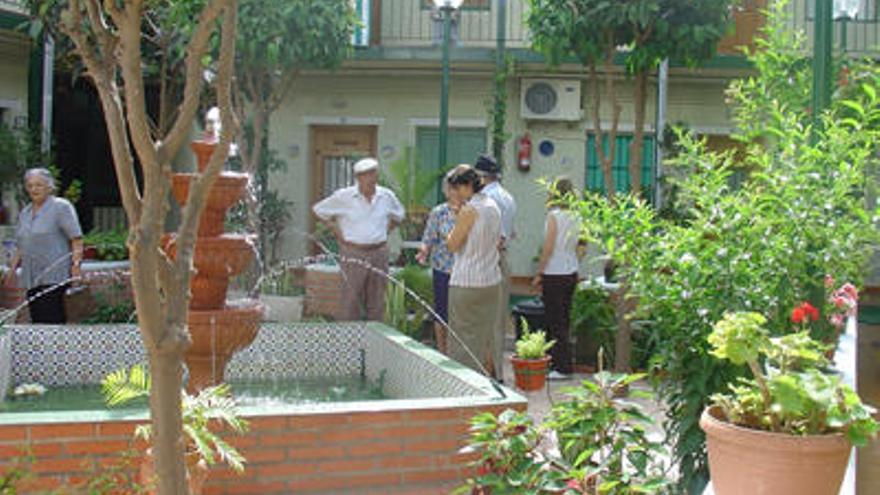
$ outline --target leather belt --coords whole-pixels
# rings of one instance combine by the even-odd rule
[[[345,241],[345,245],[356,249],[368,251],[378,249],[383,247],[386,245],[386,241],[370,244],[362,244]]]

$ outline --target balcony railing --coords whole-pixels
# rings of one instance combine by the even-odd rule
[[[442,19],[430,0],[354,0],[360,7],[365,32],[361,31],[359,46],[380,45],[388,47],[428,47],[438,45],[442,34]],[[461,9],[453,14],[453,36],[458,47],[469,48],[493,48],[500,32],[509,48],[528,48],[530,44],[526,21],[528,6],[527,0],[506,0],[505,16],[499,21],[499,0],[465,0]],[[862,0],[858,15],[850,21],[835,20],[834,25],[835,44],[838,50],[844,47],[850,56],[880,56],[880,0]],[[763,12],[768,0],[744,0],[734,14],[735,32],[720,42],[718,52],[723,55],[739,54],[741,45],[749,45],[763,23]],[[811,41],[813,27],[812,9],[815,0],[792,0],[789,5],[792,27],[806,30],[809,50],[812,46]]]
[[[838,19],[833,22],[833,40],[836,54],[844,51],[850,56],[855,57],[870,56],[877,57],[880,53],[880,0],[861,0],[858,12],[854,19]],[[814,18],[813,14],[814,0],[793,0],[788,7],[792,26],[798,29],[803,29],[807,35],[807,49],[812,49]]]
[[[499,33],[503,33],[509,47],[526,47],[525,11],[527,7],[525,0],[507,0],[503,25],[498,23],[499,0],[465,0],[462,7],[453,14],[453,36],[459,46],[474,47],[494,47],[498,38]],[[432,0],[371,0],[382,3],[378,9],[372,9],[374,15],[378,14],[380,19],[370,19],[374,34],[378,30],[378,38],[373,38],[371,44],[380,44],[384,46],[401,47],[431,46],[439,43],[442,36],[442,19],[440,13],[434,8]]]
[[[25,6],[21,0],[0,0],[0,11],[5,11],[12,12],[18,14],[25,14],[26,12]]]

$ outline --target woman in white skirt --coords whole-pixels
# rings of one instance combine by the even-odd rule
[[[482,188],[480,177],[470,165],[459,165],[449,179],[449,184],[456,192],[462,204],[454,226],[447,239],[447,246],[455,257],[449,284],[449,324],[455,335],[447,342],[448,353],[450,357],[476,370],[494,374],[493,350],[495,345],[494,334],[500,301],[502,276],[499,264],[499,253],[498,249],[501,233],[501,213],[495,202],[480,192]]]

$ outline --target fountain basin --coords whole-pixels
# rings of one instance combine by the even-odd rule
[[[222,172],[217,178],[209,192],[205,207],[200,218],[198,233],[199,237],[211,237],[221,235],[224,229],[225,212],[241,198],[249,180],[247,174],[231,172]],[[190,184],[199,175],[192,173],[177,173],[172,175],[172,193],[177,203],[185,206],[188,197]]]
[[[447,493],[470,474],[467,464],[473,456],[458,453],[467,436],[469,418],[480,412],[526,408],[525,399],[508,389],[503,399],[479,374],[378,323],[264,324],[252,345],[234,356],[227,369],[228,378],[237,380],[364,374],[375,381],[384,376],[383,392],[388,399],[339,403],[277,404],[244,407],[242,411],[252,425],[245,437],[228,437],[248,458],[247,471],[240,477],[230,472],[213,472],[206,487],[211,493],[295,494],[420,492],[425,493]],[[146,412],[126,410],[80,410],[76,411],[0,414],[0,450],[7,452],[30,445],[40,467],[34,480],[47,489],[84,475],[88,470],[87,459],[106,458],[125,448],[135,426],[146,421]],[[134,326],[116,325],[108,326],[15,326],[8,329],[12,338],[12,382],[38,382],[48,386],[96,383],[109,372],[145,360],[139,336]]]
[[[265,306],[255,300],[245,300],[227,304],[225,308],[217,310],[189,310],[188,315],[188,326],[192,342],[184,355],[189,371],[188,389],[192,392],[223,381],[226,365],[232,355],[252,343],[258,332]]]
[[[198,310],[219,309],[224,307],[229,278],[242,272],[254,258],[254,235],[239,235],[225,234],[217,237],[199,237],[196,243],[193,259],[193,264],[197,272],[192,278],[190,286],[191,290],[190,308]],[[162,247],[171,258],[175,259],[177,246],[173,239],[170,235],[163,238]]]

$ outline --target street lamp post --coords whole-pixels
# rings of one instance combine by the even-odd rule
[[[446,166],[448,146],[448,120],[450,63],[449,62],[449,49],[451,34],[451,17],[453,12],[461,6],[463,0],[433,0],[434,4],[442,14],[443,31],[442,46],[442,66],[440,102],[438,167],[442,168]]]
[[[815,0],[814,7],[813,82],[812,107],[813,115],[816,120],[816,126],[820,125],[820,114],[830,103],[831,90],[832,12],[832,4],[826,0]]]

